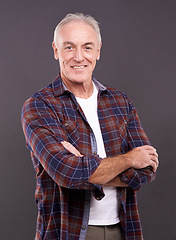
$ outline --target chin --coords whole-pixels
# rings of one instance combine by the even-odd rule
[[[71,78],[70,78],[72,82],[78,83],[82,83],[87,81],[88,78],[89,80],[88,76],[80,75],[74,75],[76,76],[71,76]]]
[[[74,83],[80,84],[86,82],[85,78],[73,78],[71,81]]]

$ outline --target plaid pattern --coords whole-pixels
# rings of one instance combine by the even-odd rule
[[[88,182],[89,177],[94,173],[101,161],[100,157],[92,152],[92,131],[86,119],[73,94],[65,88],[60,77],[58,77],[47,87],[36,93],[29,99],[25,103],[22,110],[22,124],[27,146],[30,150],[31,156],[36,174],[36,188],[35,197],[38,208],[36,235],[35,239],[46,239],[77,240],[79,238],[82,225],[86,191],[94,192],[94,196],[98,199],[104,195],[101,186],[94,185]],[[142,128],[138,117],[136,111],[131,102],[124,94],[112,88],[106,87],[96,80],[92,79],[99,88],[98,105],[98,114],[107,156],[112,156],[125,153],[134,148],[146,144],[150,144]],[[120,217],[123,230],[123,238],[130,240],[139,240],[143,239],[137,206],[136,195],[136,190],[140,189],[143,183],[151,181],[155,178],[155,175],[150,169],[136,170],[132,168],[120,174],[121,180],[128,184],[129,188],[118,188],[119,195],[121,200],[121,210]],[[62,139],[68,141],[80,151],[85,156],[81,158],[75,156],[66,150],[61,143]]]

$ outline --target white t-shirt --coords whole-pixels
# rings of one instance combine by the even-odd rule
[[[96,200],[92,195],[91,200],[90,208],[89,221],[89,225],[112,225],[117,223],[121,220],[119,220],[118,199],[117,192],[115,187],[104,187],[104,189],[105,197],[101,200]],[[96,87],[93,82],[94,88],[93,94],[87,99],[84,99],[76,97],[76,98],[84,113],[94,133],[96,139],[97,145],[97,153],[101,158],[105,158],[106,154],[103,140],[100,127],[99,122],[97,111],[97,99],[98,91]]]

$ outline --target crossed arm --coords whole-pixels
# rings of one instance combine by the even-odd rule
[[[153,172],[156,172],[159,163],[158,159],[158,155],[156,151],[156,149],[151,146],[147,145],[144,146],[141,146],[134,149],[125,154],[119,155],[112,157],[104,158],[96,170],[90,177],[88,181],[91,183],[100,185],[109,186],[123,187],[127,187],[127,185],[120,180],[119,174],[130,168],[138,169],[142,169],[147,167],[151,165]],[[61,141],[62,145],[70,152],[76,156],[78,157],[82,157],[81,153],[73,146],[69,143],[65,141]]]
[[[102,159],[97,156],[84,156],[83,159],[81,154],[73,146],[67,142],[63,143],[63,139],[67,139],[61,125],[55,117],[52,110],[48,107],[44,101],[40,99],[31,98],[24,105],[22,113],[22,123],[27,146],[32,153],[40,162],[41,166],[59,186],[80,189],[92,188],[92,184],[95,185],[116,186],[127,186],[135,190],[139,190],[144,183],[154,180],[155,176],[155,172],[158,166],[158,156],[155,149],[150,146],[137,147],[127,153]],[[129,120],[129,127],[131,137],[136,134],[140,134],[142,139],[143,131],[137,131],[133,125],[138,125],[138,129],[141,129],[135,113],[131,114]],[[41,169],[37,165],[35,169],[38,175]],[[152,166],[153,171],[149,168],[145,167]],[[148,141],[140,142],[147,144]],[[131,148],[137,146],[132,144]]]

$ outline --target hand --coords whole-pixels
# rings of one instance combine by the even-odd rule
[[[146,167],[151,166],[153,170],[153,172],[156,172],[157,169],[159,164],[158,157],[158,153],[157,155],[156,149],[151,146],[147,145],[143,146],[141,146],[134,149],[125,154],[124,153],[124,157],[126,157],[131,162],[133,167],[137,169],[141,169]]]
[[[78,157],[83,157],[83,155],[70,143],[66,141],[62,141],[61,144],[71,153]]]

